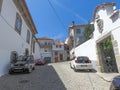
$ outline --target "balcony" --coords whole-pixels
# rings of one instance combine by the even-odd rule
[[[40,44],[40,47],[43,48],[52,48],[52,44],[47,45],[45,44]]]

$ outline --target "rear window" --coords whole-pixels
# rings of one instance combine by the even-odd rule
[[[88,63],[89,61],[88,57],[77,57],[78,63]]]

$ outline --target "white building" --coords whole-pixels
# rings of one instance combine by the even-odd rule
[[[22,55],[27,53],[28,54],[33,54],[35,57],[35,59],[39,58],[39,54],[37,53],[41,50],[37,49],[39,48],[39,44],[36,41],[35,34],[37,34],[37,30],[36,29],[33,21],[26,4],[25,1],[26,0],[0,0],[0,76],[8,72],[8,70],[11,59],[17,55]]]
[[[119,72],[120,74],[120,35],[120,10],[116,10],[115,7],[115,3],[105,3],[98,5],[95,9],[93,19],[94,29],[95,29],[93,33],[93,37],[91,39],[84,43],[71,50],[71,51],[75,51],[74,54],[76,56],[87,56],[91,59],[90,60],[97,62],[96,65],[94,63],[94,69],[95,69],[100,72],[106,72],[104,73],[113,72]],[[97,68],[96,66],[97,64]]]
[[[37,39],[39,43],[40,47],[40,59],[43,60],[44,59],[48,62],[52,62],[52,49],[53,39],[52,39],[45,37],[41,37],[43,38],[39,38]]]
[[[72,59],[74,57],[74,53],[76,52],[74,52],[75,48],[85,42],[84,32],[86,28],[86,27],[91,26],[89,27],[93,27],[93,24],[80,24],[78,25],[74,24],[74,21],[73,23],[69,28],[69,37],[67,41],[68,41],[68,44],[71,51],[70,52],[70,58]]]
[[[64,43],[60,41],[54,41],[52,48],[53,54],[53,62],[65,61],[66,58],[64,57],[66,57],[64,47]]]
[[[115,7],[115,3],[104,3],[99,5],[98,5],[95,10],[93,18],[94,26],[95,29],[94,34],[94,39],[96,43],[97,56],[98,64],[97,63],[98,67],[98,70],[102,72],[120,72],[120,35],[119,37],[120,31],[120,10],[116,10]]]

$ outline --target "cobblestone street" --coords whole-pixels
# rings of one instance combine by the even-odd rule
[[[32,73],[28,74],[24,73],[20,73],[11,75],[7,74],[1,77],[0,80],[0,90],[109,90],[110,84],[110,82],[107,82],[105,81],[96,74],[96,72],[83,71],[75,72],[70,68],[69,63],[70,62],[61,62],[59,63],[55,63],[47,65],[41,66],[36,66],[36,68]]]

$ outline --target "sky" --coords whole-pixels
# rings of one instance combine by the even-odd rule
[[[55,40],[58,40],[65,41],[65,40],[68,36],[68,29],[74,20],[75,24],[86,24],[92,20],[94,11],[97,5],[107,2],[115,2],[116,4],[116,9],[120,9],[120,0],[26,0],[27,5],[32,17],[35,24],[36,28],[38,32],[39,33],[35,36],[38,38],[45,37],[51,38]]]

